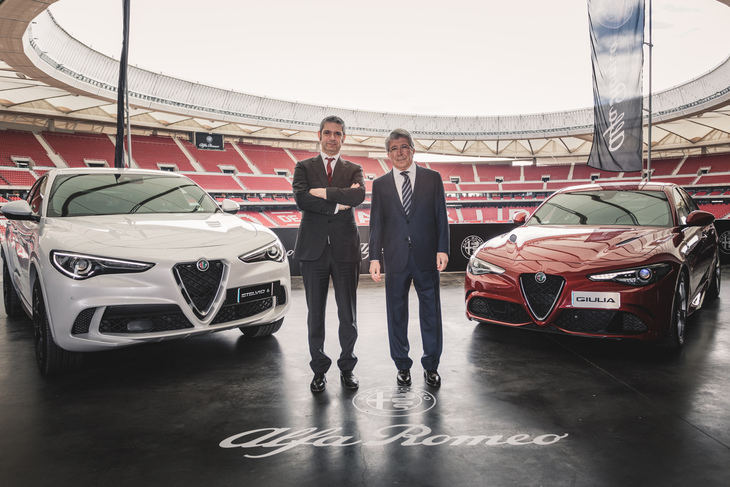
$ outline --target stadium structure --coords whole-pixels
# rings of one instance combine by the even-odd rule
[[[424,165],[441,172],[447,193],[448,212],[451,223],[507,221],[517,210],[532,210],[550,193],[565,186],[599,180],[640,180],[647,172],[621,173],[600,171],[586,165],[592,141],[593,109],[509,116],[455,117],[387,113],[289,102],[199,84],[129,66],[129,88],[132,152],[131,167],[171,170],[186,174],[217,198],[231,198],[241,203],[240,217],[271,227],[297,226],[300,218],[291,193],[291,177],[296,161],[318,153],[317,129],[322,118],[335,113],[348,122],[348,138],[342,154],[363,166],[369,194],[372,180],[390,169],[382,149],[384,138],[392,128],[403,127],[414,133],[417,152],[495,158],[494,162],[431,162]],[[96,51],[72,37],[58,24],[47,8],[57,0],[0,0],[0,157],[0,203],[21,197],[39,175],[55,167],[113,166],[115,144],[118,61]],[[653,122],[650,142],[644,130],[644,149],[652,148],[651,179],[683,185],[705,209],[722,218],[730,215],[730,57],[695,79],[653,95]],[[219,133],[224,139],[224,151],[201,150],[192,143],[193,132]],[[355,213],[359,224],[366,225],[369,220],[369,197]],[[730,0],[717,0],[729,7]]]

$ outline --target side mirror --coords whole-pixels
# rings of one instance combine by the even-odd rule
[[[706,211],[700,210],[693,211],[687,216],[686,223],[687,226],[698,226],[700,227],[709,225],[713,223],[715,219],[714,215]]]
[[[524,224],[528,216],[529,216],[527,212],[523,211],[519,211],[513,215],[513,220],[512,218],[513,223],[520,225]]]
[[[17,200],[5,204],[0,211],[7,219],[12,220],[40,221],[38,215],[33,214],[32,209],[26,200]]]
[[[225,199],[221,202],[220,206],[223,212],[234,215],[240,210],[240,205],[236,202],[229,199]]]

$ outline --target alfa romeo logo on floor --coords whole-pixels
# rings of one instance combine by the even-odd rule
[[[353,404],[359,411],[378,416],[396,417],[422,413],[434,407],[436,399],[432,394],[424,390],[405,386],[401,387],[379,387],[360,392],[352,400]]]

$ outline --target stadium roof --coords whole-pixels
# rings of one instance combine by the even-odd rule
[[[319,121],[326,115],[337,114],[348,122],[348,143],[344,151],[381,152],[385,135],[394,127],[408,128],[415,136],[419,151],[446,154],[523,159],[529,158],[552,163],[585,162],[590,150],[593,126],[593,108],[558,112],[522,115],[475,117],[430,116],[377,112],[298,103],[251,95],[190,82],[130,66],[129,73],[131,119],[134,133],[169,133],[197,131],[214,131],[230,137],[277,146],[315,150]],[[3,126],[32,127],[39,130],[66,130],[115,133],[118,62],[92,49],[70,36],[55,20],[46,8],[57,0],[0,0],[0,117]],[[661,157],[730,151],[730,62],[730,57],[700,77],[653,95],[652,151],[655,157]],[[729,6],[730,0],[717,0]],[[645,150],[648,135],[645,129]]]

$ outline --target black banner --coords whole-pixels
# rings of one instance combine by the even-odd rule
[[[643,166],[642,115],[643,104],[642,93],[643,45],[644,35],[644,0],[588,0],[588,7],[593,79],[594,109],[594,127],[593,142],[588,162],[589,166],[607,171],[641,171]]]
[[[224,142],[223,135],[219,134],[206,133],[198,132],[194,132],[194,144],[196,148],[203,150],[213,150],[224,151]]]
[[[508,231],[517,225],[510,223],[483,223],[481,224],[453,224],[449,225],[450,233],[450,255],[446,271],[464,271],[470,256],[481,243],[493,237]],[[297,228],[270,228],[279,238],[287,251],[292,277],[301,275],[299,261],[294,258],[293,253],[296,244]],[[361,274],[369,274],[369,226],[359,226],[358,230],[361,243],[361,265],[360,270]]]

